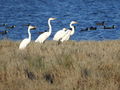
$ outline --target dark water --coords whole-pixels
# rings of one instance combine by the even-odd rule
[[[21,40],[24,38],[28,37],[27,31],[27,27],[21,25],[25,24],[30,23],[37,26],[37,30],[31,31],[32,35],[32,40],[35,40],[38,36],[39,35],[37,32],[43,31],[48,29],[47,21],[49,17],[53,17],[58,18],[54,21],[52,21],[52,28],[53,28],[51,37],[48,39],[51,40],[56,32],[64,27],[70,28],[69,27],[69,23],[73,20],[78,22],[80,24],[76,25],[76,30],[75,34],[71,37],[71,40],[78,40],[76,41],[85,40],[111,40],[120,39],[120,0],[0,0],[0,24],[6,23],[8,26],[12,25],[16,25],[16,27],[12,29],[7,29],[4,27],[0,27],[0,31],[5,30],[9,30],[8,34],[4,35],[0,35],[0,39],[9,38],[7,39],[16,40]],[[110,29],[106,30],[102,29],[104,27],[102,26],[96,26],[95,23],[96,22],[102,22],[100,21],[104,21],[106,22],[106,26],[110,26],[114,25],[118,26],[114,29]],[[89,31],[81,32],[79,31],[83,28],[89,27],[91,26],[95,26],[97,27],[97,30],[93,31]]]

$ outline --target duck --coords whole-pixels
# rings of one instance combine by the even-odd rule
[[[2,31],[0,31],[0,34],[3,35],[7,34],[9,32],[6,30]]]
[[[97,22],[96,25],[101,25],[101,26],[105,25],[105,21],[101,21],[103,22]]]
[[[88,27],[84,29],[79,30],[82,32],[83,31],[88,31],[90,29]]]
[[[17,27],[16,26],[16,25],[13,25],[5,28],[10,29]]]
[[[93,30],[97,30],[97,27],[96,27],[90,26],[92,27],[88,27],[84,29],[79,30],[81,31],[88,31]]]
[[[3,24],[1,24],[0,27],[6,26],[8,24],[5,23]]]
[[[31,24],[29,23],[27,24],[23,24],[23,26],[29,26]]]
[[[115,29],[115,27],[117,26],[113,25],[110,27],[104,26],[103,29]]]
[[[89,27],[89,30],[97,30],[97,27]]]

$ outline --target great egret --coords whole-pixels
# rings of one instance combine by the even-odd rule
[[[45,40],[51,35],[52,29],[50,22],[51,20],[55,20],[57,18],[50,18],[48,19],[49,31],[45,32],[38,36],[38,37],[35,41],[35,42],[44,43]]]
[[[75,26],[73,26],[73,24],[77,24],[77,22],[75,21],[71,21],[70,26],[71,30],[72,28],[70,35],[73,35],[75,32]]]
[[[62,37],[60,41],[62,42],[65,41],[69,40],[70,36],[72,36],[73,35],[75,31],[75,26],[74,28],[73,24],[77,24],[77,22],[73,21],[70,23],[70,28],[72,29],[68,29],[65,33],[63,37]]]
[[[25,49],[28,44],[30,43],[31,39],[31,35],[30,30],[35,29],[36,29],[36,27],[29,25],[28,28],[28,33],[29,37],[24,39],[20,44],[19,47],[20,51],[21,50]]]
[[[60,30],[54,35],[53,40],[58,41],[63,37],[67,29],[68,28],[62,28],[64,29]]]

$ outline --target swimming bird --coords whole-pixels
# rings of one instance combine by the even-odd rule
[[[68,28],[62,28],[64,29],[60,30],[54,35],[53,40],[58,41],[63,37],[67,29]]]
[[[97,27],[95,27],[91,26],[91,28],[90,26],[88,30],[97,30]]]
[[[16,26],[16,25],[13,25],[5,28],[10,29],[17,27]]]
[[[23,26],[28,26],[32,24],[28,23],[27,24],[23,24]]]
[[[7,34],[9,32],[6,30],[2,31],[0,31],[0,34],[3,35]]]
[[[117,26],[113,25],[110,27],[104,26],[103,29],[115,29],[116,27]]]
[[[85,31],[96,30],[97,30],[97,27],[96,27],[90,26],[92,27],[88,27],[84,29],[81,29],[80,32]]]
[[[65,33],[63,37],[61,38],[60,42],[66,41],[69,40],[70,36],[72,36],[74,34],[75,30],[75,26],[73,26],[73,24],[77,24],[77,22],[76,21],[72,21],[70,24],[70,28],[72,29],[68,29]]]
[[[88,27],[86,28],[83,29],[83,27],[80,31],[80,32],[87,31],[90,29]]]
[[[3,24],[1,24],[0,27],[6,26],[8,24],[5,23]]]
[[[30,43],[31,39],[31,35],[30,30],[36,29],[36,27],[29,25],[28,28],[28,33],[29,37],[24,39],[20,44],[19,47],[20,51],[21,50],[25,49],[28,44]]]
[[[96,25],[101,25],[101,26],[105,25],[105,21],[101,21],[103,22],[97,22]]]
[[[38,37],[35,41],[35,42],[44,43],[46,39],[50,36],[52,31],[52,27],[50,23],[51,20],[55,20],[57,18],[49,18],[48,21],[49,31],[43,33],[38,36]]]

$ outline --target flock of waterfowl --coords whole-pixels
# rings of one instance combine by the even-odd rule
[[[78,23],[75,21],[71,21],[70,24],[70,29],[64,28],[61,30],[57,31],[53,38],[54,41],[58,41],[58,45],[59,44],[62,42],[69,40],[69,38],[73,35],[75,31],[75,26],[73,25]],[[41,32],[38,34],[40,34],[36,40],[35,39],[35,43],[44,43],[50,36],[52,32],[51,20],[52,21],[56,19],[57,18],[49,18],[48,21],[49,30],[43,31],[45,32]],[[24,25],[27,26],[28,26],[28,38],[26,38],[23,40],[22,41],[19,46],[19,49],[22,50],[26,48],[27,46],[31,41],[31,35],[30,30],[35,30],[36,28],[36,27],[29,24]],[[99,26],[103,26],[103,29],[115,29],[115,25],[113,25],[110,27],[105,26],[105,22],[104,21],[102,22],[97,22],[96,25]],[[96,27],[90,26],[92,27],[88,27],[84,29],[79,30],[82,32],[82,31],[97,30],[97,27]],[[6,25],[8,24],[1,24],[0,27],[6,26],[4,27],[7,29],[11,29],[16,27],[16,25],[8,26]],[[7,34],[8,30],[3,30],[5,31],[0,31],[1,36],[2,35]]]
[[[12,29],[16,27],[16,25],[8,26],[8,24],[1,24],[0,27],[5,27],[5,29]],[[3,35],[7,34],[9,31],[10,30],[0,30],[0,34]]]
[[[109,26],[111,27],[105,26],[105,21],[101,21],[103,22],[96,22],[95,24],[98,26],[104,26],[100,29],[115,29],[117,27],[115,25]],[[95,30],[99,29],[95,26],[91,26],[91,27],[84,28],[80,30],[80,32],[85,31]]]

